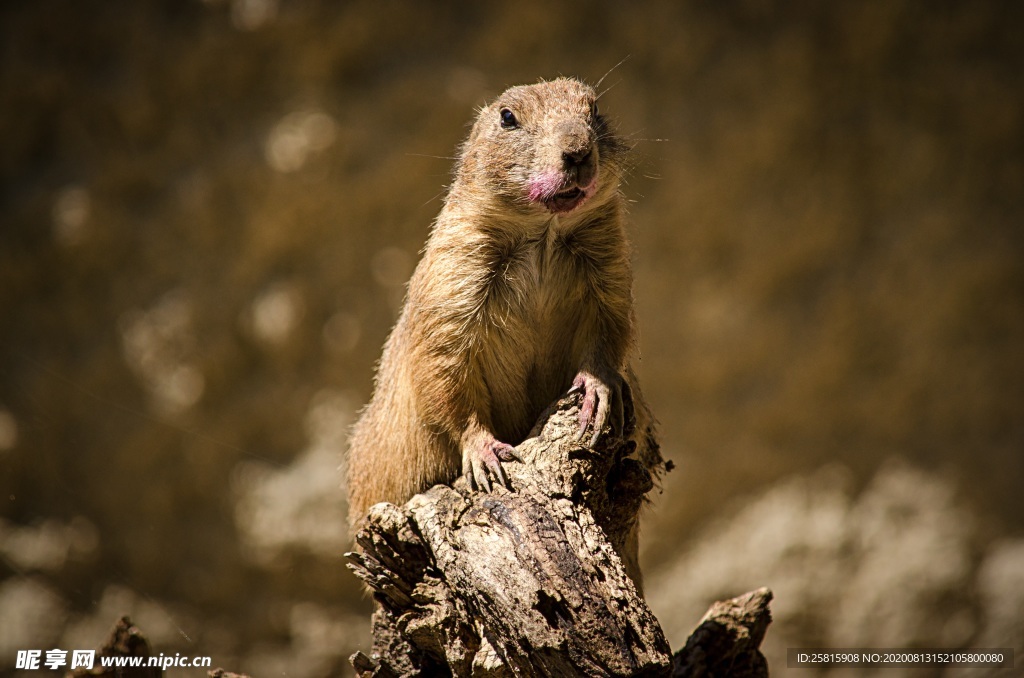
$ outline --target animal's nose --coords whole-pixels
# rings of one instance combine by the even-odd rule
[[[569,151],[563,151],[562,156],[566,168],[572,168],[585,164],[590,157],[591,153],[591,147],[587,147],[579,150]]]

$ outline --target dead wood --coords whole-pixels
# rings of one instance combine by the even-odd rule
[[[101,657],[138,657],[143,659],[145,664],[152,655],[148,641],[138,628],[133,624],[128,616],[123,616],[115,624],[107,640],[97,649],[92,668],[78,668],[66,674],[71,678],[83,678],[87,676],[102,676],[114,678],[158,678],[164,674],[160,667],[139,666],[107,667],[102,666]]]
[[[571,395],[552,408],[542,428],[516,448],[522,461],[504,464],[513,491],[498,486],[490,493],[472,492],[461,478],[452,487],[440,485],[412,498],[404,507],[381,503],[373,507],[356,539],[361,551],[349,554],[351,569],[371,588],[379,604],[373,618],[374,645],[371,656],[356,652],[351,661],[359,674],[377,676],[453,675],[598,676],[767,676],[765,663],[757,648],[770,618],[767,606],[771,594],[764,590],[713,607],[677,658],[673,659],[661,628],[623,566],[616,548],[628,540],[644,497],[652,486],[651,474],[631,456],[632,446],[608,430],[593,451],[576,442],[578,407]]]

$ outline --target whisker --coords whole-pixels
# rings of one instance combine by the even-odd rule
[[[404,154],[407,156],[420,157],[443,160],[452,161],[458,160],[458,157],[454,156],[443,156],[427,154],[415,153],[409,152]]]
[[[422,202],[421,207],[428,205],[444,195],[447,191],[447,189],[444,189],[433,196],[423,203]]]
[[[599,89],[606,78],[621,65],[631,58],[631,55],[627,55],[617,63],[604,74],[597,82],[594,86],[595,91]],[[611,86],[608,89],[597,95],[598,100],[603,94],[611,89]]]

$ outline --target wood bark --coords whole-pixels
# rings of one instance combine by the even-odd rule
[[[758,648],[770,618],[766,589],[714,606],[674,659],[661,628],[625,569],[614,546],[628,543],[628,533],[653,482],[650,472],[630,456],[631,444],[607,430],[593,450],[577,442],[578,400],[571,395],[555,405],[528,439],[516,448],[521,461],[504,464],[512,490],[497,487],[490,493],[472,492],[462,478],[450,486],[436,486],[400,507],[386,503],[374,506],[356,538],[360,551],[348,554],[351,569],[370,587],[378,604],[373,619],[374,643],[371,656],[358,652],[350,658],[358,674],[366,676],[511,676],[767,676],[767,668]]]

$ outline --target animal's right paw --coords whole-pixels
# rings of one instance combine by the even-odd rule
[[[496,439],[491,434],[483,434],[478,436],[463,448],[463,472],[471,486],[475,490],[482,490],[488,492],[492,490],[492,478],[497,483],[507,488],[508,480],[501,463],[519,459],[513,447]]]

